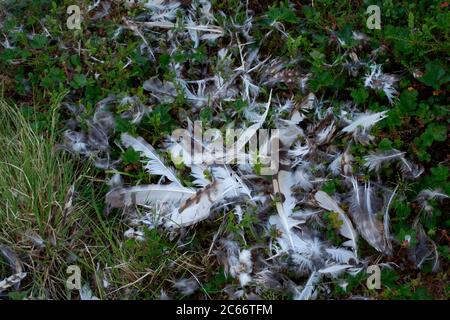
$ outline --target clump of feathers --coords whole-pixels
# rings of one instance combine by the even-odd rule
[[[404,179],[417,179],[424,169],[412,162],[405,150],[372,151],[362,156],[353,151],[361,145],[367,146],[376,139],[371,134],[373,128],[388,116],[387,111],[373,112],[358,109],[350,100],[341,106],[339,112],[334,112],[334,103],[326,97],[318,97],[307,87],[310,74],[283,60],[262,55],[254,42],[251,13],[242,25],[233,24],[233,30],[219,26],[208,0],[194,0],[187,5],[176,1],[146,0],[144,4],[149,13],[124,21],[124,27],[132,31],[142,42],[140,49],[151,62],[164,51],[173,56],[180,46],[194,50],[203,44],[207,47],[220,38],[230,44],[216,52],[197,70],[195,64],[170,62],[167,67],[174,76],[171,80],[152,77],[142,84],[149,100],[142,102],[136,97],[119,98],[111,96],[99,102],[93,115],[87,115],[83,109],[72,104],[66,105],[72,116],[61,147],[77,155],[92,159],[97,167],[109,170],[120,168],[120,159],[112,159],[112,148],[133,149],[139,156],[149,184],[137,184],[131,178],[125,183],[117,169],[108,181],[110,189],[106,196],[106,213],[116,209],[122,213],[129,227],[124,236],[135,241],[144,241],[144,228],[153,228],[163,232],[180,235],[180,248],[186,246],[182,237],[201,223],[211,223],[219,215],[226,218],[234,214],[240,222],[247,212],[257,212],[256,232],[268,243],[254,243],[247,238],[241,224],[236,224],[237,234],[232,236],[221,227],[215,232],[209,252],[213,252],[226,273],[239,284],[238,289],[232,288],[228,291],[232,298],[252,297],[272,288],[290,293],[294,299],[313,299],[328,289],[326,279],[338,280],[343,289],[349,285],[343,279],[346,274],[356,275],[367,266],[368,260],[358,246],[362,238],[384,259],[395,254],[395,242],[390,234],[390,210],[395,197],[400,193],[398,185],[393,191],[382,183],[383,167],[395,164]],[[187,122],[188,144],[208,154],[206,163],[194,163],[192,154],[181,162],[175,161],[187,150],[172,137],[165,137],[166,144],[152,144],[137,133],[116,133],[115,119],[117,115],[138,126],[151,108],[147,105],[175,103],[181,94],[186,108],[178,115],[180,122]],[[235,164],[222,161],[234,149],[243,156],[258,157],[262,153],[248,154],[246,147],[262,128],[278,129],[280,134],[267,139],[264,148],[274,142],[279,142],[277,171],[264,177],[256,163]],[[241,133],[223,156],[208,152],[217,136],[208,141],[198,140],[191,120],[198,120],[205,106],[215,111],[208,125],[220,128],[239,128]],[[409,249],[409,258],[419,268],[430,261],[435,271],[440,266],[436,246],[417,221],[414,226],[419,246]],[[367,88],[383,91],[390,103],[395,103],[397,76],[382,73],[381,65],[370,64],[370,72],[362,79]],[[431,199],[443,201],[449,197],[438,190],[424,190],[416,197],[424,212],[432,213]],[[176,281],[172,287],[186,297],[195,294],[202,281],[192,276]],[[347,52],[344,67],[356,78],[367,63],[360,61],[355,52]],[[339,240],[339,245],[326,238],[325,230],[331,223]],[[278,91],[283,84],[303,94],[302,99]],[[361,45],[368,41],[366,35],[354,32],[353,37]],[[339,185],[333,193],[324,187],[332,180],[339,180]],[[239,101],[243,110],[228,110],[223,106]],[[272,26],[283,34],[282,22],[276,21]],[[19,269],[8,282],[12,283],[22,275]],[[339,46],[345,47],[341,39],[337,39]],[[163,41],[166,49],[159,47]]]

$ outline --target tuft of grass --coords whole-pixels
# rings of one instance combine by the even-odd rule
[[[56,298],[63,294],[66,276],[65,272],[69,254],[81,230],[79,224],[80,218],[87,210],[86,206],[80,203],[69,204],[71,187],[79,185],[83,179],[77,177],[77,169],[68,156],[57,152],[55,148],[56,143],[57,101],[47,113],[48,118],[46,131],[39,129],[39,121],[37,113],[25,114],[16,107],[0,101],[0,144],[2,148],[0,155],[0,233],[0,243],[8,247],[17,254],[24,264],[24,268],[28,275],[24,281],[27,294],[36,297]],[[1,268],[5,273],[8,268]],[[0,278],[8,275],[0,274]]]
[[[100,178],[90,177],[92,169],[86,166],[78,167],[68,154],[56,151],[58,132],[57,128],[60,97],[53,102],[45,120],[46,128],[41,125],[41,115],[34,111],[23,113],[24,108],[18,108],[0,100],[0,143],[2,150],[0,157],[0,243],[16,253],[22,263],[27,276],[22,282],[20,292],[8,292],[10,299],[32,298],[45,299],[77,299],[80,292],[68,290],[66,286],[68,265],[76,265],[82,270],[82,286],[87,285],[98,298],[119,299],[158,298],[162,289],[169,290],[177,276],[201,273],[204,255],[180,253],[176,243],[154,233],[149,234],[146,241],[125,240],[123,236],[126,226],[120,222],[120,215],[104,217],[102,195],[106,191],[96,189]],[[8,277],[12,272],[0,256],[0,279]],[[74,189],[74,197],[69,196]]]

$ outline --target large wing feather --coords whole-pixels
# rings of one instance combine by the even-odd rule
[[[344,212],[339,206],[334,199],[331,198],[328,194],[323,191],[318,191],[315,195],[315,200],[318,202],[319,206],[326,210],[338,213],[340,219],[343,223],[339,230],[341,235],[349,239],[349,240],[342,244],[346,246],[352,247],[357,255],[357,233],[353,226],[351,221]]]
[[[175,206],[180,204],[183,201],[187,199],[195,193],[194,190],[180,186],[176,184],[170,184],[168,185],[144,185],[125,188],[116,188],[107,193],[106,200],[107,205],[111,208],[120,208],[133,205],[151,205],[157,203],[162,203]]]

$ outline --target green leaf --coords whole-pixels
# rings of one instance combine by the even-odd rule
[[[319,89],[323,87],[327,87],[333,85],[335,82],[335,80],[332,73],[326,70],[314,74],[313,78],[312,78],[310,83],[311,87],[314,91],[318,91]]]
[[[425,287],[420,287],[419,288],[418,287],[412,296],[412,299],[415,300],[431,300],[432,298],[428,293]]]
[[[409,12],[408,15],[408,27],[411,29],[415,28],[414,27],[414,14],[411,12]]]
[[[225,275],[225,273],[222,267],[221,267],[217,273],[216,273],[204,283],[203,287],[206,292],[211,293],[221,292],[227,283],[228,279]]]
[[[169,66],[171,58],[169,54],[165,53],[166,54],[162,54],[159,58],[159,67],[160,67],[162,72],[164,73],[168,73],[169,71]]]
[[[440,246],[438,246],[438,248],[439,254],[447,260],[450,261],[450,250],[448,246],[442,245]]]
[[[358,104],[364,103],[369,96],[369,95],[366,89],[364,88],[359,88],[357,89],[356,89],[351,92],[351,95],[355,102]]]
[[[335,193],[336,191],[336,185],[334,181],[329,181],[325,183],[322,188],[323,191],[331,195]]]
[[[319,64],[323,63],[324,59],[325,59],[325,55],[321,52],[317,50],[312,50],[310,53],[310,55],[313,59],[315,61],[319,63]]]
[[[0,59],[6,61],[10,60],[17,59],[20,54],[20,50],[16,48],[13,49],[9,48],[8,48],[1,51],[0,52]]]
[[[238,113],[239,113],[243,112],[248,105],[248,103],[247,101],[242,99],[243,98],[237,98],[235,102],[235,108]]]
[[[445,182],[448,179],[449,175],[449,171],[448,167],[442,166],[438,166],[430,169],[432,174],[433,180],[441,182]]]
[[[388,117],[386,118],[386,122],[388,126],[391,130],[397,127],[401,126],[402,123],[400,113],[401,113],[399,108],[398,106],[388,111]]]
[[[383,268],[381,274],[381,283],[385,286],[391,288],[396,286],[396,281],[400,278],[397,273],[393,270],[387,268]]]
[[[73,88],[78,89],[83,87],[86,86],[87,82],[87,79],[85,75],[81,74],[75,74],[72,79],[71,83],[70,83]]]
[[[122,157],[123,161],[127,164],[132,164],[137,163],[140,161],[140,157],[139,153],[132,148],[128,148],[122,155]]]
[[[39,49],[43,48],[47,45],[48,41],[47,37],[43,35],[35,35],[31,41],[30,40],[31,47],[35,49]]]
[[[425,73],[419,80],[425,84],[432,87],[437,91],[440,87],[442,85],[449,81],[450,81],[450,75],[448,75],[446,71],[439,61],[433,61],[433,62],[426,64],[425,71]]]
[[[446,140],[447,136],[447,128],[443,125],[436,123],[433,122],[428,125],[424,133],[421,135],[421,139],[423,143],[423,145],[427,147],[431,146],[434,141],[438,141],[442,142]]]
[[[207,51],[205,46],[202,45],[199,47],[192,53],[191,58],[194,62],[204,62],[206,61],[208,57],[207,55]]]
[[[399,108],[402,114],[406,115],[410,115],[411,114],[415,111],[417,104],[417,99],[418,93],[416,90],[408,91],[410,90],[405,90],[400,94]]]
[[[395,207],[396,212],[396,216],[398,219],[405,220],[411,214],[411,210],[410,206],[406,203],[402,202],[396,202],[394,207]]]
[[[142,124],[149,127],[152,132],[155,132],[156,136],[160,135],[169,134],[173,129],[175,125],[171,116],[170,111],[170,106],[166,105],[158,105],[152,112],[148,114],[148,116],[144,118]]]
[[[267,12],[267,16],[270,20],[291,23],[295,24],[299,22],[299,18],[297,17],[295,12],[288,6],[287,2],[285,3],[281,3],[279,7],[274,6],[270,7],[269,11]]]
[[[81,64],[80,57],[77,55],[75,54],[70,56],[70,63],[75,67],[81,66]]]
[[[116,117],[115,120],[115,127],[118,132],[132,132],[133,128],[133,124],[128,120],[120,118],[121,117]]]
[[[62,69],[58,68],[50,68],[50,69],[46,75],[46,76],[41,79],[41,85],[46,88],[56,87],[59,83],[63,82],[66,78],[65,74]]]
[[[429,121],[433,120],[434,116],[433,112],[430,112],[430,108],[429,105],[423,102],[422,101],[419,105],[419,107],[416,112],[415,115],[421,119],[424,123],[431,122]]]
[[[427,131],[429,130],[435,141],[439,141],[442,142],[446,140],[447,136],[447,127],[444,125],[435,123],[431,123],[431,124],[427,126]]]
[[[200,119],[205,122],[211,120],[212,118],[213,113],[213,109],[209,107],[205,107],[207,108],[203,108],[200,113]]]
[[[385,150],[386,151],[392,149],[392,141],[387,138],[385,138],[381,140],[378,146],[381,150]]]

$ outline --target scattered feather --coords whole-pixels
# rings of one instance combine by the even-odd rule
[[[179,280],[174,283],[173,287],[178,290],[181,294],[185,296],[189,296],[196,292],[200,286],[195,278],[191,277],[192,278],[184,278]]]
[[[133,148],[136,151],[140,152],[142,156],[146,157],[148,159],[145,165],[145,168],[150,174],[163,176],[178,185],[182,186],[181,182],[178,179],[173,169],[165,165],[152,146],[149,144],[141,137],[135,138],[130,135],[124,132],[121,136],[121,141],[124,146]]]
[[[6,290],[11,287],[13,287],[19,285],[22,280],[26,277],[27,273],[21,272],[22,273],[17,273],[10,276],[0,281],[0,293]]]
[[[331,198],[328,194],[322,191],[318,191],[315,195],[315,200],[318,202],[319,206],[328,211],[335,212],[339,214],[339,218],[343,223],[339,229],[341,235],[349,239],[349,240],[343,243],[343,245],[351,247],[355,252],[356,257],[357,255],[357,235],[356,231],[353,227],[352,223],[343,210],[339,206],[336,201]]]

